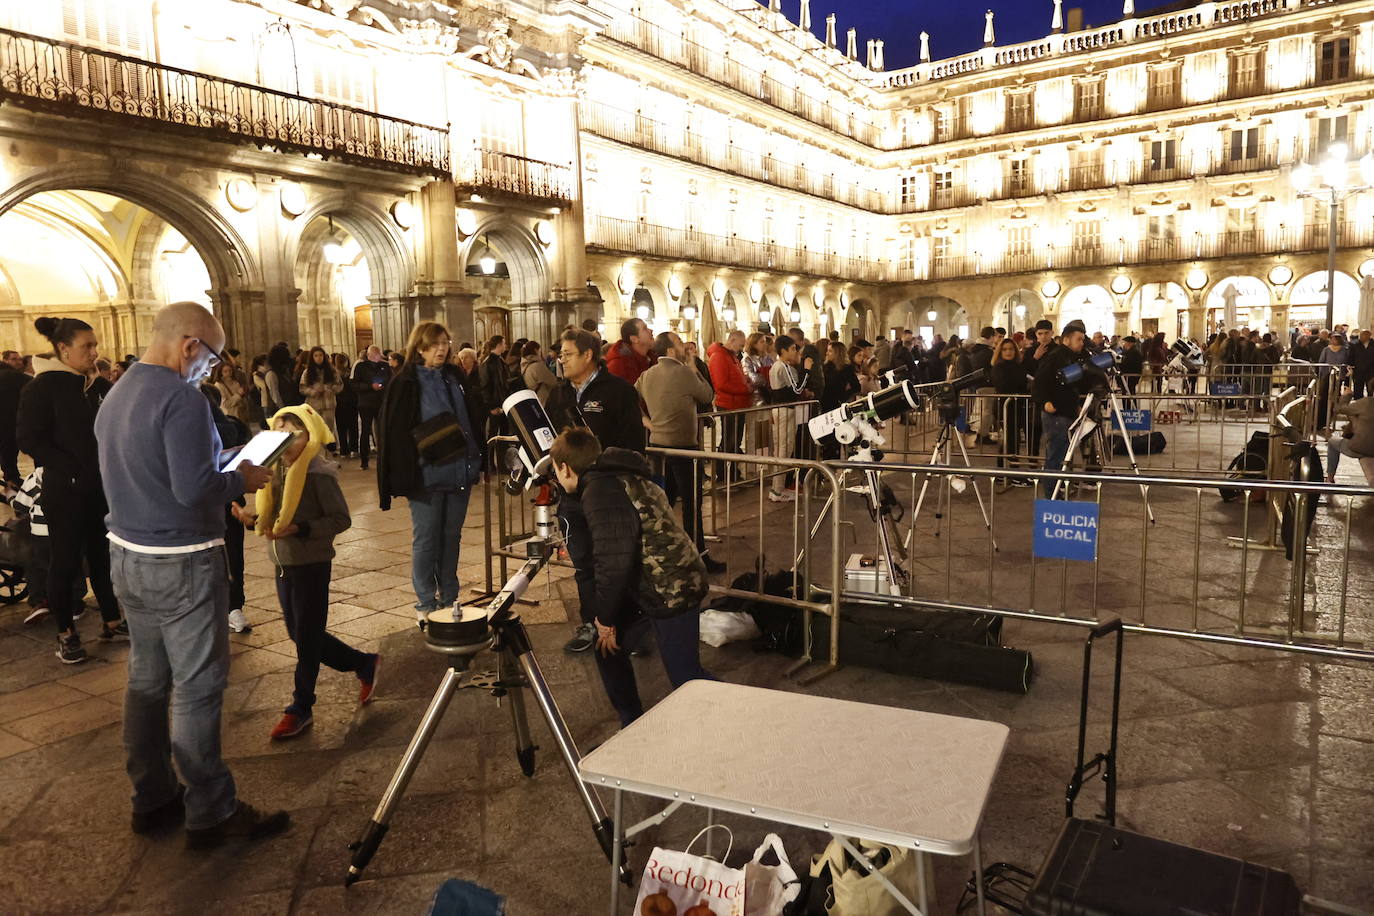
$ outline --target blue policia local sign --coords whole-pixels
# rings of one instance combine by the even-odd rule
[[[1122,409],[1120,412],[1125,431],[1130,432],[1150,432],[1152,418],[1150,409]]]
[[[1095,502],[1036,499],[1034,509],[1033,552],[1036,558],[1073,560],[1092,562],[1096,556],[1099,515],[1099,506]]]
[[[1213,382],[1211,385],[1211,392],[1212,396],[1242,396],[1242,386],[1240,382]]]

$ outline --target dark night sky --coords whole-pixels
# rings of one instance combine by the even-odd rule
[[[825,16],[831,12],[837,13],[837,43],[843,51],[847,28],[856,27],[860,60],[865,60],[867,39],[883,39],[886,69],[893,70],[917,63],[920,31],[930,32],[931,56],[936,60],[972,51],[982,46],[985,10],[994,10],[997,45],[1014,44],[1049,35],[1053,9],[1052,0],[833,0],[812,0],[813,31],[823,39]],[[1082,7],[1086,24],[1103,24],[1121,18],[1122,0],[1065,0],[1064,8]],[[791,22],[797,21],[800,0],[782,0],[784,13]],[[1161,4],[1150,0],[1136,0],[1138,13]]]

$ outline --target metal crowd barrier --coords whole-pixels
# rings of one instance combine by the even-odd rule
[[[883,600],[919,608],[974,611],[1043,622],[1092,627],[1119,615],[1134,632],[1374,661],[1374,624],[1362,592],[1352,595],[1349,572],[1374,568],[1374,547],[1353,536],[1355,500],[1374,496],[1374,488],[1209,476],[1200,470],[1174,477],[1149,468],[1140,476],[1127,473],[1087,474],[941,465],[891,460],[873,465],[720,451],[650,448],[651,459],[691,459],[703,481],[702,512],[711,555],[728,566],[722,583],[711,586],[714,597],[762,598],[806,611],[804,663],[809,661],[814,613],[830,617],[828,671],[837,666],[841,604],[873,595],[845,588],[846,550],[880,556],[877,527],[859,490],[873,471],[878,484],[894,490],[911,579],[901,594],[883,595]],[[1097,548],[1090,562],[1042,559],[1031,549],[1035,496],[1061,479],[1088,490],[1097,515]],[[509,561],[523,562],[522,541],[534,532],[529,498],[508,494],[495,479],[485,487],[487,590],[509,575]],[[759,436],[781,436],[815,410],[815,402],[705,415],[709,445],[730,414],[761,424]],[[1317,500],[1316,554],[1303,524],[1294,532],[1293,563],[1286,560],[1278,526],[1283,507],[1300,516]],[[928,431],[929,410],[886,425],[894,440]],[[765,576],[785,571],[794,596],[765,595]],[[1034,489],[1003,490],[993,484],[1012,476],[1032,482]],[[1229,534],[1228,562],[1210,552],[1204,564],[1204,545],[1222,543]],[[1218,491],[1224,486],[1241,491],[1243,499],[1223,504]],[[1294,391],[1271,394],[1270,413]],[[837,493],[840,511],[827,511]],[[1146,498],[1157,521],[1148,518]]]
[[[916,571],[903,593],[882,599],[919,608],[989,612],[1014,618],[1093,627],[1118,615],[1136,632],[1374,661],[1374,620],[1363,597],[1351,594],[1350,570],[1374,568],[1374,547],[1353,538],[1356,500],[1374,496],[1374,488],[1285,481],[1225,481],[1200,477],[1072,474],[1024,470],[1015,473],[1034,482],[1031,489],[999,492],[992,482],[1006,473],[995,469],[928,465],[831,463],[842,475],[842,487],[861,472],[875,471],[880,482],[892,488],[903,508],[909,567]],[[1036,496],[1044,497],[1059,479],[1092,492],[1085,500],[1055,500],[1052,506],[1075,512],[1086,503],[1095,507],[1095,548],[1091,561],[1047,560],[1035,555]],[[1267,520],[1252,508],[1252,493],[1279,503],[1299,519],[1318,500],[1318,514],[1310,536],[1306,525],[1294,526],[1290,563],[1283,545],[1263,536]],[[1241,491],[1241,500],[1223,504],[1218,491],[1227,485]],[[875,555],[881,553],[876,531],[863,545]],[[1222,557],[1203,546],[1229,543]],[[865,593],[845,591],[845,600],[862,599]],[[919,513],[921,486],[930,481]],[[1146,499],[1158,521],[1149,521]]]

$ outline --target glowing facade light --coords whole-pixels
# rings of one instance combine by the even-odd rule
[[[1289,283],[1293,277],[1293,271],[1287,265],[1277,265],[1269,271],[1268,278],[1270,283],[1276,286],[1283,286]]]
[[[1187,273],[1185,281],[1188,288],[1194,291],[1200,290],[1206,286],[1208,281],[1208,276],[1206,272],[1200,268],[1193,268]]]
[[[282,212],[290,218],[298,217],[305,211],[308,202],[305,191],[299,184],[292,182],[282,183],[279,193],[279,201]]]
[[[683,283],[681,277],[676,274],[671,274],[668,279],[667,290],[670,297],[675,300],[680,299],[683,292]]]
[[[762,285],[757,281],[755,281],[750,284],[749,291],[749,296],[751,301],[756,303],[760,301],[762,297]]]
[[[650,317],[650,311],[648,307],[644,305],[641,305],[636,308],[636,315],[640,320],[647,321]]]
[[[718,277],[712,280],[711,289],[712,297],[718,302],[723,301],[727,291],[725,282],[722,278]]]
[[[789,315],[789,320],[793,322],[799,322],[802,316],[799,308],[794,303]]]
[[[1111,291],[1119,295],[1123,295],[1130,291],[1132,286],[1132,282],[1129,276],[1125,274],[1118,274],[1111,280]]]
[[[692,321],[696,319],[697,315],[697,309],[691,305],[687,305],[682,308],[682,317],[688,321]]]
[[[483,241],[484,251],[478,262],[480,272],[485,275],[490,276],[495,274],[496,270],[497,262],[489,245],[488,241],[484,235]]]
[[[548,220],[540,220],[535,223],[534,230],[537,240],[543,245],[547,247],[552,245],[555,240],[555,234],[553,223]]]
[[[472,210],[464,208],[457,209],[457,227],[460,234],[465,237],[470,237],[476,233],[479,223],[477,213]]]
[[[1014,306],[1013,312],[1018,319],[1024,319],[1027,313],[1027,309],[1025,305],[1018,301]]]
[[[343,245],[336,241],[328,241],[322,247],[325,260],[329,263],[336,266],[342,265],[348,263],[348,259]]]
[[[732,323],[735,321],[736,314],[734,309],[727,306],[722,311],[722,317],[725,322]]]
[[[1051,279],[1046,281],[1042,286],[1041,292],[1044,297],[1052,299],[1059,295],[1062,288],[1060,283],[1056,280]]]
[[[926,313],[926,317],[928,321],[934,322],[938,318],[938,314],[936,310],[932,309]]]
[[[246,212],[256,205],[258,198],[257,188],[252,182],[242,178],[235,178],[228,182],[225,188],[226,199],[233,209],[240,212]]]
[[[409,230],[415,224],[415,211],[409,201],[403,199],[393,202],[389,210],[394,222],[403,230]]]

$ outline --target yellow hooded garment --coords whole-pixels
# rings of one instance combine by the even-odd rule
[[[307,404],[283,407],[272,417],[272,421],[288,416],[298,421],[310,435],[302,453],[285,473],[281,486],[282,494],[280,508],[275,506],[275,493],[278,475],[275,469],[272,483],[256,492],[256,532],[264,537],[269,529],[279,533],[292,523],[301,497],[310,464],[323,447],[335,441],[326,422],[318,412]]]

